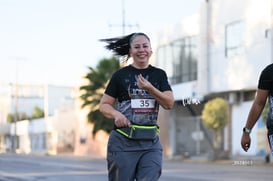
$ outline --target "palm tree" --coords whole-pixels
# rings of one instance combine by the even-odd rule
[[[101,99],[105,89],[108,81],[111,77],[114,72],[120,68],[120,64],[118,59],[114,57],[110,58],[106,58],[102,59],[96,67],[96,69],[91,68],[93,67],[87,67],[89,68],[89,72],[83,77],[89,81],[86,85],[82,85],[79,89],[83,92],[80,96],[80,97],[83,101],[82,108],[87,107],[87,105],[90,109],[90,111],[87,116],[89,122],[93,124],[94,124],[93,135],[95,135],[96,134],[98,130],[104,130],[109,133],[113,127],[113,121],[105,117],[100,113],[99,108],[99,103]]]

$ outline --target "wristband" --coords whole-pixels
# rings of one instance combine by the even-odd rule
[[[251,133],[251,129],[249,129],[245,127],[243,128],[243,132],[250,134]]]

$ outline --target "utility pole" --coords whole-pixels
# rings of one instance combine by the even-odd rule
[[[17,123],[19,120],[18,121],[19,116],[18,109],[18,96],[19,92],[18,83],[18,61],[25,61],[25,58],[21,58],[15,57],[15,83],[14,88],[15,86],[14,95],[14,135],[12,139],[12,152],[14,152],[15,154],[17,147],[18,143],[17,136]]]
[[[273,0],[271,0],[271,8],[270,6],[271,10],[270,8],[271,12],[270,16],[271,16],[270,20],[271,22],[270,21],[271,28],[270,26],[271,30],[271,63],[273,63]]]
[[[126,27],[131,27],[129,28],[135,27],[139,28],[139,25],[137,24],[134,25],[130,24],[126,24],[126,15],[125,0],[121,0],[122,2],[121,7],[122,5],[122,23],[117,25],[110,24],[109,27],[110,28],[114,27],[112,26],[121,27],[122,29],[122,35],[125,35],[126,33]]]
[[[125,17],[126,17],[125,10],[125,2],[126,1],[122,0],[122,35],[125,35],[125,30],[126,24],[125,20],[126,22]]]
[[[15,63],[15,80],[14,89],[15,87],[14,93],[14,97],[13,95],[14,99],[14,134],[12,140],[12,152],[16,153],[17,143],[17,129],[18,113],[18,63],[16,58]]]

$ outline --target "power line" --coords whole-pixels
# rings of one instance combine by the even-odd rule
[[[121,27],[122,29],[122,35],[125,35],[126,31],[126,27],[132,28],[135,27],[139,28],[139,24],[135,23],[137,24],[127,24],[126,21],[126,11],[125,4],[125,0],[122,0],[122,5],[121,3],[122,9],[122,20],[121,24],[109,24],[109,28],[111,29],[113,27]]]

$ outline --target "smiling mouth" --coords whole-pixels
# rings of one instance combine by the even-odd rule
[[[142,58],[146,58],[148,56],[146,55],[145,55],[141,54],[143,55],[139,55],[136,57]]]

